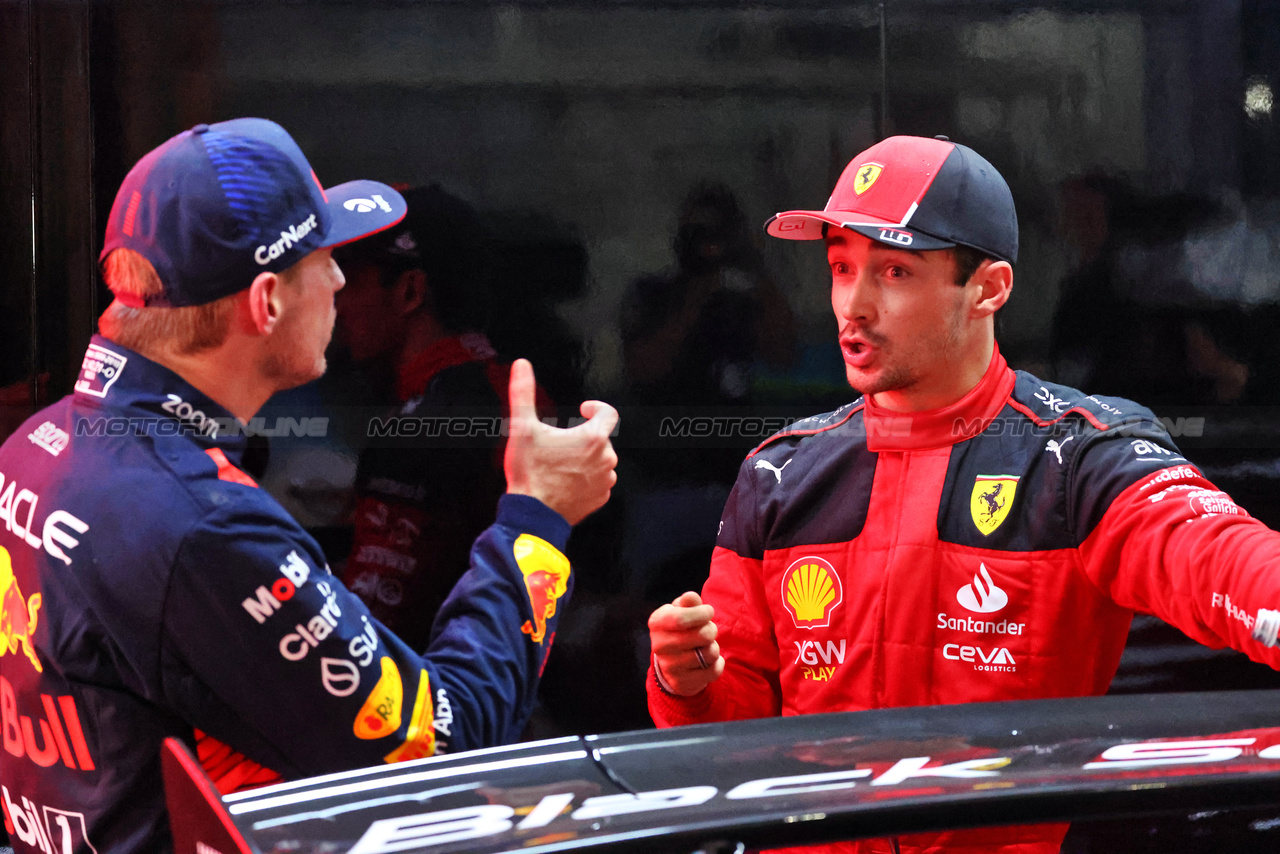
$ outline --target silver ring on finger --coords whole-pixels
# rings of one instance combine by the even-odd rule
[[[708,669],[709,666],[704,656],[703,649],[700,647],[693,650],[695,656],[701,669]]]

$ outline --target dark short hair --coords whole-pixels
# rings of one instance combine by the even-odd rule
[[[955,262],[955,283],[960,286],[966,285],[980,265],[987,260],[996,261],[995,257],[977,249],[962,245],[956,245],[952,251]]]
[[[403,191],[408,213],[402,223],[370,237],[339,247],[334,256],[340,265],[370,264],[379,270],[382,287],[391,287],[404,272],[417,269],[425,273],[430,296],[428,310],[449,332],[483,331],[489,315],[488,289],[491,271],[489,230],[483,216],[467,202],[435,184]]]

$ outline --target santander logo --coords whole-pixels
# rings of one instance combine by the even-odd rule
[[[980,563],[980,569],[971,582],[958,590],[956,596],[958,603],[967,610],[980,613],[992,613],[1002,610],[1009,602],[1008,594],[994,583],[985,565]]]

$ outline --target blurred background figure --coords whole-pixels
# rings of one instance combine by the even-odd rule
[[[673,246],[677,266],[673,270],[639,278],[626,294],[621,325],[627,381],[639,404],[713,406],[751,403],[751,371],[757,360],[779,365],[789,359],[794,339],[792,314],[785,298],[765,268],[746,219],[733,193],[722,184],[702,184],[692,189],[681,205]],[[725,475],[731,482],[736,472],[731,470]]]
[[[746,436],[727,428],[708,439],[661,435],[664,420],[683,418],[732,418],[759,413],[746,407],[765,403],[752,382],[760,370],[782,366],[790,360],[795,343],[793,312],[765,266],[750,224],[731,189],[719,183],[700,183],[692,188],[680,206],[672,242],[674,268],[637,279],[625,294],[620,321],[630,421],[645,424],[644,434],[658,439],[625,450],[627,530],[625,559],[631,570],[630,587],[648,599],[666,601],[706,577],[721,510],[743,457],[764,436]]]
[[[368,604],[372,613],[414,648],[424,647],[435,613],[468,565],[467,552],[492,515],[505,486],[502,465],[509,370],[483,332],[488,299],[487,232],[481,219],[467,203],[434,185],[404,192],[410,210],[404,221],[374,241],[354,244],[336,253],[348,283],[337,296],[338,339],[373,385],[387,392],[394,417],[371,422],[393,425],[386,436],[371,436],[356,469],[353,545],[343,573],[345,584]]]
[[[1273,274],[1256,272],[1275,268],[1275,236],[1280,223],[1271,209],[1256,210],[1232,197],[1215,198],[1189,193],[1143,194],[1124,181],[1099,173],[1090,173],[1064,181],[1060,191],[1062,233],[1075,256],[1073,270],[1062,280],[1053,325],[1050,356],[1057,380],[1104,393],[1148,400],[1165,407],[1243,405],[1272,405],[1280,399],[1273,331],[1279,319],[1280,289]]]

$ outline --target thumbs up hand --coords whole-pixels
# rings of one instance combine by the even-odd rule
[[[512,364],[509,389],[511,420],[504,461],[508,493],[530,495],[559,513],[571,524],[576,524],[606,503],[617,478],[615,470],[617,459],[609,437],[618,422],[618,413],[613,407],[601,401],[592,400],[581,403],[580,412],[587,421],[569,429],[552,427],[540,421],[536,410],[536,385],[532,365],[526,360],[520,359]]]

